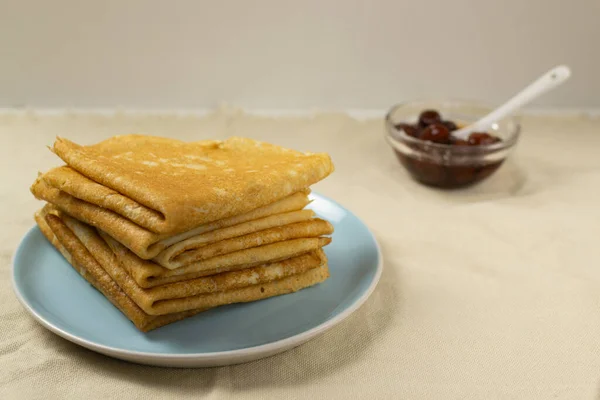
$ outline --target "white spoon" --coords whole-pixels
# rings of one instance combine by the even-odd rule
[[[512,114],[523,106],[541,95],[565,82],[571,75],[570,67],[566,66],[559,66],[552,69],[540,77],[501,106],[472,124],[458,130],[452,132],[452,136],[457,138],[466,140],[471,132],[478,131],[487,131],[492,124]]]

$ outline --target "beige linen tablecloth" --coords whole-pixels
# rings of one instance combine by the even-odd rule
[[[0,298],[0,399],[40,398],[47,399],[118,398],[135,399],[179,398],[310,399],[431,399],[600,399],[600,120],[581,116],[524,118],[524,138],[510,160],[491,180],[468,190],[448,192],[429,189],[410,181],[383,139],[383,122],[379,119],[360,122],[342,114],[274,119],[252,116],[230,110],[222,110],[206,117],[165,115],[43,115],[32,112],[0,115],[2,178]],[[11,256],[25,232],[33,225],[32,214],[40,205],[27,190],[37,173],[60,163],[46,148],[58,134],[82,143],[94,143],[112,135],[136,132],[175,137],[188,140],[243,135],[303,150],[330,152],[337,167],[335,174],[314,188],[356,212],[372,229],[382,245],[385,266],[380,285],[363,307],[348,319],[319,338],[286,353],[244,365],[210,369],[182,370],[141,366],[111,359],[71,344],[40,327],[21,307],[11,289]]]

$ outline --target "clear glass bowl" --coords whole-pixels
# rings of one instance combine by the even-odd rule
[[[395,152],[400,162],[414,179],[426,185],[443,188],[456,188],[469,186],[482,181],[492,175],[502,164],[518,140],[521,128],[517,117],[511,117],[497,122],[487,132],[498,137],[503,141],[488,145],[460,146],[435,143],[418,139],[410,136],[396,126],[401,123],[416,123],[421,112],[428,109],[438,110],[444,120],[451,120],[460,127],[470,124],[493,110],[481,104],[459,101],[416,101],[397,105],[391,108],[386,117],[386,139]]]

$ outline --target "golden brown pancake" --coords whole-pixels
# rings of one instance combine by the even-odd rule
[[[146,313],[134,300],[143,298],[143,289],[139,288],[119,263],[115,256],[93,229],[73,219],[67,225],[61,215],[48,207],[36,214],[36,221],[44,234],[80,274],[100,291],[142,331],[147,331],[190,316],[207,309],[226,304],[254,301],[296,291],[323,281],[329,276],[326,264],[314,268],[307,268],[307,264],[299,263],[296,269],[287,269],[291,274],[277,280],[260,282],[261,276],[267,276],[266,269],[256,271],[258,284],[169,300],[154,301],[149,311],[163,314],[155,316]],[[230,274],[221,277],[214,281],[218,286],[219,282],[235,286],[235,277]],[[174,291],[174,287],[161,289],[163,296]],[[156,290],[154,298],[159,298],[160,290]]]
[[[84,188],[54,180],[53,183],[90,203],[98,205],[110,203],[112,211],[127,218],[135,213],[135,220],[138,225],[156,233],[171,233],[189,230],[203,224],[242,214],[267,205],[306,188],[328,176],[334,169],[328,154],[303,153],[250,139],[235,137],[222,141],[204,141],[188,143],[176,140],[142,135],[116,136],[92,146],[82,146],[58,137],[52,149],[70,167],[92,181],[114,191],[114,199],[104,200],[108,192],[104,189],[97,193],[90,185],[88,194]]]
[[[190,230],[176,234],[158,234],[150,231],[138,225],[131,220],[107,208],[103,208],[109,200],[105,200],[102,206],[83,200],[53,186],[46,179],[48,174],[55,176],[60,168],[40,175],[31,187],[32,193],[38,198],[54,205],[73,217],[97,228],[107,233],[143,259],[152,259],[174,244],[190,241],[194,243],[198,243],[195,238],[206,233],[230,227],[237,227],[235,232],[247,233],[248,223],[252,222],[251,226],[258,228],[262,225],[270,227],[285,223],[294,219],[282,215],[292,212],[301,210],[309,203],[308,190],[303,190],[286,197],[276,202],[239,215],[197,226]],[[265,223],[263,219],[281,214],[282,216],[273,218]],[[94,189],[98,194],[104,191]],[[107,199],[116,198],[116,196],[108,196]],[[304,213],[299,220],[307,217]],[[104,187],[92,182],[94,186]],[[50,181],[55,183],[56,177]]]

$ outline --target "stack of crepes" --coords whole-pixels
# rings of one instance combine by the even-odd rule
[[[330,223],[318,218],[308,209],[310,186],[328,176],[334,170],[329,155],[303,153],[244,138],[188,143],[170,139],[140,135],[115,136],[92,146],[82,146],[61,138],[57,139],[51,150],[67,164],[39,175],[31,189],[32,193],[47,204],[34,216],[41,231],[79,273],[115,305],[142,331],[148,331],[221,305],[253,301],[297,291],[324,281],[329,275],[327,260],[322,248],[330,243],[333,229]]]

